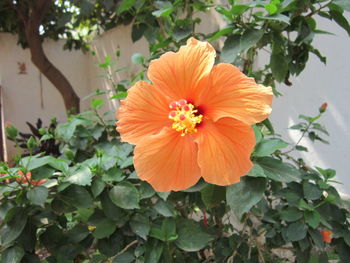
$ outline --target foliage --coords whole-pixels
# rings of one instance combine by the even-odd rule
[[[307,166],[302,159],[296,159],[292,154],[295,150],[307,151],[301,144],[306,135],[313,141],[327,142],[321,137],[329,134],[318,121],[327,109],[323,106],[315,117],[300,115],[301,122],[291,128],[301,131],[300,140],[294,145],[290,145],[274,132],[272,124],[267,120],[254,126],[257,144],[252,155],[254,167],[239,183],[226,187],[209,185],[203,181],[184,191],[157,194],[148,183],[139,180],[132,165],[132,146],[119,141],[113,119],[108,113],[100,114],[104,101],[101,97],[105,92],[97,91],[93,96],[90,110],[77,115],[70,115],[68,122],[46,129],[40,128],[41,139],[30,137],[26,142],[29,156],[16,156],[13,168],[3,162],[0,167],[0,249],[2,262],[289,262],[327,262],[333,259],[339,262],[350,262],[350,237],[348,203],[342,200],[333,184],[336,173],[334,170]],[[214,5],[208,1],[187,1],[157,2],[125,0],[118,6],[117,13],[121,15],[135,14],[132,37],[135,41],[144,35],[150,43],[151,58],[155,58],[165,51],[176,49],[191,35],[211,41],[226,37],[222,51],[218,59],[241,66],[244,72],[266,85],[275,85],[275,81],[289,83],[289,76],[303,71],[311,51],[325,60],[312,45],[313,34],[325,33],[316,28],[315,15],[320,15],[333,20],[346,29],[348,25],[342,11],[350,9],[346,1],[306,1],[302,0],[270,1],[255,1],[249,4],[241,4],[230,1],[225,5]],[[210,34],[196,33],[195,26],[200,20],[193,18],[197,11],[206,11],[213,8],[228,22],[227,27]],[[112,73],[125,69],[116,67],[110,56],[98,66],[109,71],[106,75],[114,89],[108,99],[120,99],[126,96],[126,88],[136,80],[145,78],[143,71],[133,79],[114,83]],[[259,50],[264,48],[270,52],[271,58],[262,69],[254,69],[253,64]],[[53,140],[59,149],[59,155],[40,154],[42,145],[48,140]],[[7,137],[18,143],[18,131],[12,126],[7,126]],[[147,67],[149,60],[138,53],[133,56],[134,63]],[[324,241],[320,230],[331,230],[333,236],[330,244]],[[32,175],[26,180],[22,180],[28,171]]]
[[[103,1],[90,1],[86,0],[78,1],[66,1],[61,0],[53,2],[45,16],[41,25],[41,35],[42,39],[47,38],[55,40],[62,38],[67,39],[64,48],[71,49],[88,49],[88,41],[92,35],[96,34],[96,30],[101,30],[105,31],[123,23],[131,22],[132,16],[129,14],[115,15],[116,10],[122,1],[117,0]],[[27,48],[28,44],[23,29],[18,21],[18,10],[22,9],[23,14],[28,10],[30,5],[26,0],[17,2],[5,0],[0,2],[0,31],[14,33],[18,34],[18,43]],[[38,0],[32,2],[38,2]]]

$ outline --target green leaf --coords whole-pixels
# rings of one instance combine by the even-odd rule
[[[223,62],[228,63],[233,63],[235,60],[240,51],[240,36],[238,35],[230,35],[225,41],[222,50],[221,58]]]
[[[31,171],[32,177],[32,179],[37,180],[41,179],[45,179],[51,177],[55,171],[53,168],[48,165],[44,165]]]
[[[240,42],[240,50],[241,52],[244,51],[257,44],[258,42],[262,37],[264,33],[264,31],[263,30],[249,29],[242,34],[242,36]]]
[[[333,10],[329,12],[332,18],[333,19],[334,19],[336,23],[344,29],[348,34],[350,37],[350,25],[346,18],[344,17],[342,13],[338,11]]]
[[[154,208],[157,212],[165,217],[172,217],[176,215],[176,211],[175,210],[170,203],[168,203],[160,199],[159,199],[157,203],[155,204]]]
[[[176,232],[176,228],[175,219],[173,218],[167,217],[169,218],[165,218],[162,223],[161,230],[165,239],[163,240],[166,241],[173,241],[177,239],[178,237],[177,233]]]
[[[171,2],[167,1],[158,1],[157,4],[158,10],[152,12],[152,15],[156,17],[166,17],[170,15],[174,10],[174,8]]]
[[[151,242],[147,242],[145,248],[145,263],[155,263],[159,262],[159,260],[162,254],[163,250],[163,244],[157,240],[152,240]]]
[[[295,181],[299,181],[301,177],[301,172],[291,165],[287,163],[283,163],[282,161],[269,157],[263,157],[257,159],[256,162],[258,164],[262,167],[266,176],[271,179],[276,181],[283,182],[287,183]]]
[[[273,75],[278,82],[283,82],[288,72],[288,64],[284,55],[280,54],[277,54],[273,53],[270,58],[270,65]]]
[[[128,93],[127,91],[123,91],[125,92],[120,92],[117,94],[110,97],[110,101],[112,99],[123,99],[127,97]]]
[[[144,35],[146,28],[147,30],[147,25],[143,23],[137,24],[138,23],[134,23],[132,27],[132,34],[131,32],[132,41],[135,42],[142,38],[143,34]]]
[[[287,241],[292,242],[301,240],[305,238],[307,231],[307,227],[304,223],[300,222],[297,222],[290,224],[285,231],[286,242]]]
[[[117,13],[118,15],[125,11],[127,11],[135,4],[136,0],[122,0],[122,1],[117,11]]]
[[[304,197],[307,199],[311,200],[315,200],[321,197],[323,192],[317,185],[305,181],[304,183],[303,181],[303,187]]]
[[[138,53],[134,53],[131,58],[132,63],[138,65],[142,65],[144,62],[144,56],[142,54]]]
[[[59,198],[67,204],[67,205],[71,205],[77,208],[89,208],[93,205],[93,200],[91,196],[87,190],[81,186],[75,185],[71,185],[60,193]]]
[[[336,171],[332,169],[323,169],[319,167],[316,167],[317,171],[327,180],[332,178],[336,176]]]
[[[231,33],[233,31],[234,27],[232,26],[226,26],[226,27],[216,32],[212,35],[208,41],[209,42],[215,41],[216,40],[220,37]]]
[[[253,168],[250,170],[247,176],[252,177],[266,177],[266,176],[263,169],[257,164],[254,164]]]
[[[221,5],[217,5],[216,7],[215,5],[215,10],[226,17],[228,20],[232,20],[232,16],[231,12],[222,6]]]
[[[323,249],[324,247],[324,243],[323,238],[319,230],[315,230],[315,229],[310,228],[309,227],[308,232],[310,235],[312,239],[318,248]]]
[[[15,240],[22,232],[27,222],[28,214],[26,210],[24,209],[18,208],[14,208],[8,212],[9,215],[10,211],[12,213],[12,217],[11,218],[7,224],[3,225],[0,231],[0,240],[1,246],[5,247]]]
[[[266,179],[264,178],[243,177],[240,182],[227,187],[226,193],[226,197],[227,203],[231,208],[234,214],[236,214],[238,218],[241,218],[243,214],[247,212],[256,204],[263,198],[263,195],[266,188]]]
[[[185,251],[189,252],[193,252],[198,251],[202,249],[207,246],[209,242],[213,240],[214,238],[213,236],[205,232],[200,228],[199,223],[189,219],[181,219],[181,221],[179,221],[177,225],[178,233],[178,237],[175,243],[179,248]]]
[[[115,186],[110,190],[109,195],[109,196],[114,204],[122,208],[127,209],[132,209],[139,208],[140,195],[138,191],[134,185],[128,182],[124,181]]]
[[[119,225],[123,225],[125,223],[124,221],[128,220],[127,216],[124,214],[123,210],[114,204],[110,199],[108,189],[105,189],[100,196],[101,205],[103,210],[104,215],[111,219],[115,221],[118,221]]]
[[[63,138],[67,143],[73,136],[77,126],[86,123],[86,120],[81,119],[77,118],[75,118],[70,122],[58,125],[56,129],[57,136]]]
[[[107,257],[111,257],[115,255],[122,249],[124,238],[121,234],[118,233],[118,231],[115,231],[110,237],[102,239],[99,239],[97,243],[97,247],[100,253],[101,253],[107,256]],[[97,262],[100,263],[101,261]]]
[[[202,200],[208,210],[214,207],[219,205],[224,199],[225,201],[226,192],[226,188],[221,186],[213,185],[207,185],[206,187],[201,190],[201,196]]]
[[[301,211],[294,207],[289,207],[281,211],[281,219],[287,222],[293,222],[299,220],[303,215]]]
[[[24,249],[18,246],[14,246],[6,249],[6,250],[2,252],[1,258],[1,262],[4,263],[19,263],[25,254]]]
[[[174,28],[173,34],[173,38],[177,41],[180,41],[188,37],[192,34],[192,31],[193,27],[191,23],[186,24],[188,25],[184,25],[182,26],[176,25]]]
[[[82,241],[84,239],[89,235],[89,231],[86,225],[79,224],[77,225],[76,225],[71,229],[66,232],[65,235],[67,238],[67,242],[78,243]]]
[[[289,26],[290,22],[290,18],[288,16],[281,14],[274,14],[276,15],[266,16],[257,16],[257,18],[265,20],[269,20],[278,22],[282,22],[288,24]]]
[[[258,144],[263,138],[263,137],[262,133],[260,129],[257,125],[254,125],[252,126],[253,128],[256,140],[256,144]]]
[[[272,139],[263,140],[256,146],[255,151],[253,155],[257,157],[262,157],[267,156],[273,153],[277,150],[287,147],[289,144],[280,139],[276,138],[272,138]]]
[[[336,5],[345,10],[350,11],[350,1],[348,0],[335,0],[331,2]]]
[[[336,251],[338,252],[339,257],[341,261],[339,262],[350,262],[350,246],[347,245],[343,240],[339,239],[335,242],[336,247]]]
[[[251,7],[248,5],[236,4],[238,5],[233,5],[231,9],[231,12],[236,15],[240,15],[248,9]]]
[[[92,174],[90,169],[87,167],[83,167],[76,171],[64,181],[69,182],[71,182],[70,183],[83,186],[90,185],[91,185],[92,178]]]
[[[158,239],[165,242],[177,240],[178,236],[176,233],[176,228],[175,219],[173,218],[165,218],[162,223],[161,227],[152,227],[150,231],[150,236]]]
[[[299,151],[303,151],[308,152],[308,148],[300,145],[296,145],[295,148],[295,149]]]
[[[48,190],[46,187],[42,186],[36,186],[28,191],[27,193],[27,197],[32,204],[36,205],[40,205],[40,206],[44,205],[45,202],[48,196]]]
[[[222,52],[222,58],[223,62],[232,63],[234,62],[239,53],[240,53],[248,49],[253,46],[260,40],[263,35],[264,31],[260,30],[250,29],[244,32],[241,36],[237,35],[229,36],[226,40],[223,47]]]
[[[93,99],[91,103],[91,107],[95,109],[98,109],[102,107],[104,102],[104,100],[102,99]]]
[[[151,185],[144,181],[141,181],[140,186],[140,198],[143,199],[152,197],[155,193],[155,192]]]
[[[93,235],[94,237],[99,239],[107,237],[111,235],[115,231],[117,226],[116,222],[108,218],[103,218],[103,219],[99,221],[96,225],[96,229],[94,230]]]
[[[4,220],[6,215],[10,210],[11,209],[15,206],[15,203],[11,201],[5,201],[7,202],[3,202],[0,206],[0,219],[1,221]]]
[[[270,4],[265,5],[266,12],[267,10],[270,15],[271,15],[275,14],[278,10],[277,6],[273,3],[268,3]]]
[[[125,252],[121,254],[119,254],[114,258],[113,263],[129,263],[134,262],[135,258],[135,256],[130,252]]]
[[[171,193],[172,192],[157,192],[157,195],[165,201],[166,201],[168,197]]]
[[[121,182],[124,178],[126,176],[123,176],[122,172],[121,168],[120,170],[117,166],[115,166],[110,169],[104,174],[102,176],[102,180],[105,182]]]
[[[101,194],[101,193],[104,189],[106,184],[99,178],[98,178],[94,180],[93,179],[91,186],[91,190],[94,198],[95,198]]]
[[[305,221],[308,225],[315,229],[317,228],[320,222],[321,218],[320,214],[315,210],[311,211],[304,211],[304,215]]]
[[[52,161],[54,158],[50,156],[48,156],[42,157],[34,156],[30,158],[29,156],[21,159],[20,164],[21,166],[26,167],[27,167],[27,170],[30,171],[38,168],[44,166]]]
[[[149,233],[150,229],[150,225],[149,218],[141,214],[135,214],[132,218],[129,224],[133,232],[145,240],[147,240],[147,236]]]

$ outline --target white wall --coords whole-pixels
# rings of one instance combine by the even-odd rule
[[[35,123],[39,117],[42,119],[44,124],[48,124],[50,120],[54,116],[61,122],[66,120],[66,113],[62,97],[49,81],[44,77],[32,63],[30,59],[30,53],[28,49],[23,49],[17,45],[17,36],[5,33],[0,33],[0,84],[2,87],[2,92],[4,104],[4,119],[11,122],[22,131],[27,131],[29,130],[25,122]],[[66,76],[73,86],[80,97],[90,93],[89,77],[88,73],[88,64],[89,58],[80,51],[63,51],[62,46],[64,41],[45,41],[44,45],[44,49],[48,57],[59,70]],[[25,63],[27,74],[18,74],[19,70],[18,63]],[[12,143],[8,141],[9,153],[13,153]],[[86,104],[82,103],[82,109],[87,109]]]
[[[320,105],[326,101],[328,104],[328,109],[319,122],[325,125],[331,135],[325,138],[330,142],[330,146],[319,142],[313,143],[306,139],[302,141],[302,145],[309,147],[309,153],[302,152],[301,155],[309,165],[325,168],[331,168],[337,170],[337,175],[336,179],[344,183],[337,186],[340,191],[350,196],[350,175],[349,171],[350,149],[350,86],[349,82],[350,70],[350,38],[344,30],[335,24],[324,19],[318,19],[318,24],[317,28],[335,33],[335,35],[316,35],[314,44],[327,59],[327,65],[322,64],[315,55],[311,55],[305,70],[301,75],[290,80],[294,85],[290,87],[282,86],[277,89],[285,95],[274,100],[271,118],[276,128],[278,133],[282,134],[287,141],[291,143],[296,143],[300,137],[300,133],[286,128],[299,122],[298,115],[301,114],[312,116],[316,116]]]

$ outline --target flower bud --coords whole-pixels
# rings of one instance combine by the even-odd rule
[[[11,140],[15,140],[18,135],[18,131],[9,121],[7,124],[6,122],[5,132],[6,136]]]
[[[326,111],[328,104],[327,103],[323,103],[319,109],[320,114],[321,113],[324,113]]]
[[[326,243],[331,243],[332,239],[332,231],[328,230],[321,230],[320,232],[323,238],[323,241]]]
[[[29,150],[32,150],[37,147],[37,143],[34,137],[32,136],[28,139],[27,144],[27,146]]]

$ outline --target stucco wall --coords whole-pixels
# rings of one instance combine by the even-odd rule
[[[337,171],[337,180],[341,181],[343,185],[337,185],[337,188],[342,192],[350,196],[350,175],[349,171],[350,149],[350,113],[349,109],[350,103],[350,86],[348,81],[350,73],[350,38],[345,31],[333,22],[320,18],[318,21],[318,28],[324,30],[335,33],[335,35],[320,34],[315,36],[315,47],[319,49],[322,54],[327,57],[327,65],[322,64],[315,55],[311,55],[305,70],[300,76],[291,79],[293,86],[289,87],[285,86],[281,86],[278,90],[285,95],[274,100],[273,111],[271,118],[278,132],[290,143],[296,143],[300,137],[300,133],[287,128],[299,122],[298,115],[301,114],[312,116],[318,115],[318,108],[323,102],[328,102],[328,108],[326,112],[319,122],[325,125],[330,134],[330,137],[324,136],[330,143],[329,145],[318,142],[310,144],[310,140],[303,140],[301,144],[308,147],[309,151],[308,153],[303,152],[299,155],[304,158],[308,164],[326,169],[331,168]]]
[[[3,90],[2,94],[4,103],[4,119],[11,122],[22,131],[29,131],[25,121],[35,123],[39,117],[44,123],[48,124],[51,118],[55,117],[61,122],[66,120],[66,116],[65,109],[62,97],[49,81],[44,77],[32,63],[30,59],[30,53],[28,49],[23,49],[17,45],[17,36],[1,32],[0,37],[0,83]],[[84,96],[90,92],[90,84],[88,72],[89,58],[80,51],[63,51],[62,47],[63,41],[45,41],[44,45],[44,49],[48,57],[59,70],[66,76],[73,86],[80,97]],[[18,63],[25,64],[26,74],[19,74],[20,71]],[[13,153],[12,143],[8,143],[9,149],[9,154]],[[86,103],[82,103],[82,110],[87,108]]]

